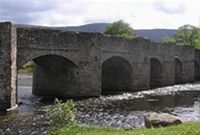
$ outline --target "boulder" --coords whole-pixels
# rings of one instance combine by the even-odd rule
[[[179,117],[166,113],[150,113],[144,116],[145,123],[145,127],[147,128],[156,127],[163,127],[167,126],[180,124],[183,123],[183,119],[182,121]]]

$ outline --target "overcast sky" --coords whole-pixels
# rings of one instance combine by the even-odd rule
[[[49,26],[73,26],[86,24],[91,23],[99,23],[103,22],[110,23],[121,19],[127,22],[135,29],[168,28],[177,28],[182,25],[186,24],[190,24],[196,26],[200,26],[200,0],[0,0],[0,21],[11,21],[15,23],[26,24],[42,25]]]

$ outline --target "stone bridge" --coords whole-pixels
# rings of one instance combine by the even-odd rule
[[[33,94],[41,96],[75,97],[83,97],[98,96],[102,94],[113,94],[125,91],[127,92],[131,92],[181,83],[192,82],[200,78],[199,68],[200,60],[200,51],[186,46],[163,45],[163,44],[153,42],[148,39],[140,38],[131,39],[126,39],[118,37],[106,36],[100,33],[83,33],[69,32],[44,28],[19,28],[9,22],[0,23],[0,110],[4,110],[15,107],[17,103],[16,94],[17,96],[17,69],[21,67],[26,63],[31,60],[35,62],[33,77]]]

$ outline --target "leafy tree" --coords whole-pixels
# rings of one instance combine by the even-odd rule
[[[105,34],[109,34],[111,35],[123,37],[128,38],[133,38],[135,36],[134,31],[129,25],[129,24],[124,22],[121,20],[118,21],[113,23],[106,27],[105,31],[104,32]]]
[[[197,28],[198,30],[197,29],[199,38],[196,40],[197,48],[200,48],[200,28]]]
[[[180,27],[179,27],[174,36],[175,41],[177,45],[189,45],[195,47],[197,47],[198,43],[198,42],[200,39],[200,35],[198,31],[198,28],[194,26],[187,24],[188,25],[184,25]]]
[[[168,43],[175,44],[175,39],[173,37],[169,37],[167,36],[162,39],[162,43]]]

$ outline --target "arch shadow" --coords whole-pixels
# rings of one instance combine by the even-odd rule
[[[70,60],[62,56],[56,55],[42,55],[31,60],[34,61],[33,73],[33,77],[32,92],[34,95],[48,97],[72,97],[78,93],[79,91],[79,86],[78,82],[79,70],[78,66]]]
[[[150,59],[150,88],[152,88],[161,87],[163,83],[163,67],[159,59],[153,57],[153,58]]]
[[[21,67],[28,62],[35,59],[40,58],[44,56],[58,56],[58,57],[66,59],[70,61],[76,65],[78,65],[78,61],[69,54],[66,54],[62,52],[56,51],[34,51],[30,53],[27,51],[28,52],[23,52],[19,53],[21,52],[18,53],[17,62],[17,67],[19,68]]]
[[[132,88],[133,79],[132,74],[133,76],[133,71],[131,66],[129,62],[125,59],[123,57],[115,56],[113,57],[112,57],[103,62],[102,67],[102,94],[115,94],[127,91],[130,91]]]
[[[200,65],[199,64],[195,59],[194,64],[194,80],[196,81],[200,81]]]
[[[183,68],[182,70],[183,66],[181,58],[177,57],[175,57],[175,84],[179,84],[183,82]]]

